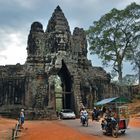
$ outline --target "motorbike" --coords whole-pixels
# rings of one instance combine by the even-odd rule
[[[101,125],[103,132],[103,134],[107,135],[111,135],[115,138],[119,137],[118,136],[118,132],[119,128],[118,130],[118,124],[117,120],[113,119],[115,118],[109,117],[111,118],[106,118],[104,121],[103,119]]]
[[[120,134],[125,134],[126,131],[129,123],[130,118],[128,110],[128,105],[127,107],[126,103],[130,102],[125,99],[127,98],[120,97],[116,97],[112,98],[107,98],[100,101],[95,104],[99,106],[103,105],[106,106],[105,108],[107,109],[106,107],[109,107],[107,108],[111,110],[107,110],[109,111],[105,110],[109,113],[106,113],[111,117],[115,119],[109,119],[107,121],[105,117],[101,124],[102,128],[104,134],[110,134],[114,137],[117,137],[119,133]]]
[[[85,115],[81,116],[81,121],[82,125],[88,127],[88,116],[83,116]]]

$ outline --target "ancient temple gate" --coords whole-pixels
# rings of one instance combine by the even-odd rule
[[[24,65],[19,64],[15,65],[0,66],[0,114],[8,114],[18,113],[20,109],[24,107],[26,111],[26,117],[31,118],[44,118],[51,117],[51,118],[56,116],[56,110],[63,108],[69,108],[75,111],[78,116],[81,105],[83,105],[88,108],[92,108],[95,98],[99,99],[106,96],[110,94],[116,94],[117,92],[121,93],[118,89],[118,87],[113,87],[110,83],[110,75],[106,73],[104,69],[100,67],[93,67],[90,62],[87,58],[87,42],[85,33],[83,29],[76,27],[73,32],[73,34],[71,34],[67,19],[65,17],[63,12],[58,5],[49,21],[45,32],[40,22],[36,22],[32,23],[27,43],[27,57],[26,61]]]
[[[50,96],[53,95],[54,95],[53,100],[54,104],[53,105],[55,109],[56,110],[60,111],[63,108],[69,108],[74,109],[74,103],[73,105],[74,98],[72,90],[72,79],[70,74],[66,67],[62,66],[62,68],[55,74],[57,75],[52,75],[50,76],[48,82],[49,80],[49,91],[48,91]],[[49,99],[50,101],[52,100],[50,99]]]

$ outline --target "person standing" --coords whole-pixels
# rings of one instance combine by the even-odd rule
[[[25,115],[24,114],[24,109],[21,109],[20,116],[19,115],[19,120],[20,128],[23,129],[24,119]]]

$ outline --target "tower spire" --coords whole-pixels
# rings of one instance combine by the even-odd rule
[[[59,11],[63,11],[62,10],[59,5],[58,5],[55,10]]]
[[[62,10],[59,5],[58,5],[54,11],[51,18],[50,19],[48,23],[48,25],[46,31],[49,32],[57,31],[70,32],[70,28],[69,27],[68,22]]]

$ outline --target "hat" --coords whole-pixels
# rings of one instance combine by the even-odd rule
[[[21,109],[22,112],[24,112],[24,109]]]

